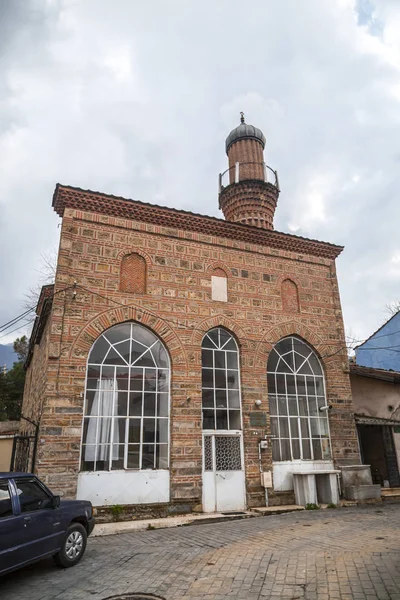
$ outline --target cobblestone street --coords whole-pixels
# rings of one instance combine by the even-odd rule
[[[50,559],[3,577],[0,581],[0,599],[5,600],[77,600],[92,598],[101,600],[120,593],[149,593],[166,599],[219,600],[229,597],[245,600],[269,598],[299,599],[386,600],[400,599],[400,505],[394,505],[312,511],[169,529],[145,531],[90,539],[85,557],[77,567],[66,570],[59,570]]]

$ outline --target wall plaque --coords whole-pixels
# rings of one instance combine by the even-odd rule
[[[250,412],[250,426],[253,427],[261,427],[265,428],[267,425],[267,414],[266,412],[258,411],[253,411],[255,412]]]

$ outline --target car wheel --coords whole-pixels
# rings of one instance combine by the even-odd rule
[[[76,523],[70,525],[64,538],[59,552],[53,557],[58,566],[66,568],[76,565],[82,557],[85,551],[87,540],[87,532],[83,525]]]

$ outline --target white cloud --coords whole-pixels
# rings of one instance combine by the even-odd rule
[[[275,221],[275,228],[346,245],[338,266],[346,323],[358,337],[368,335],[380,321],[386,300],[400,295],[398,265],[390,259],[398,254],[400,154],[398,146],[400,71],[400,3],[396,0],[337,0],[333,2],[285,0],[253,0],[245,6],[237,0],[204,0],[201,4],[180,0],[141,2],[126,0],[45,0],[0,0],[0,41],[7,49],[0,57],[0,203],[1,249],[1,323],[19,313],[25,288],[36,280],[39,255],[58,243],[58,220],[50,205],[56,181],[219,216],[216,191],[218,173],[227,168],[223,141],[244,110],[247,121],[262,128],[267,138],[266,162],[278,170],[282,189]]]

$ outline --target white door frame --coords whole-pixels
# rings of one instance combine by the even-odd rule
[[[243,475],[241,487],[242,487],[243,507],[236,510],[245,510],[247,505],[246,492],[246,483],[244,453],[243,432],[238,430],[203,430],[202,443],[202,490],[203,512],[217,512],[217,486],[218,478],[222,477],[216,469],[215,437],[219,437],[226,436],[239,438],[240,442],[241,466],[241,471]],[[205,437],[211,437],[212,451],[212,470],[205,470]]]

